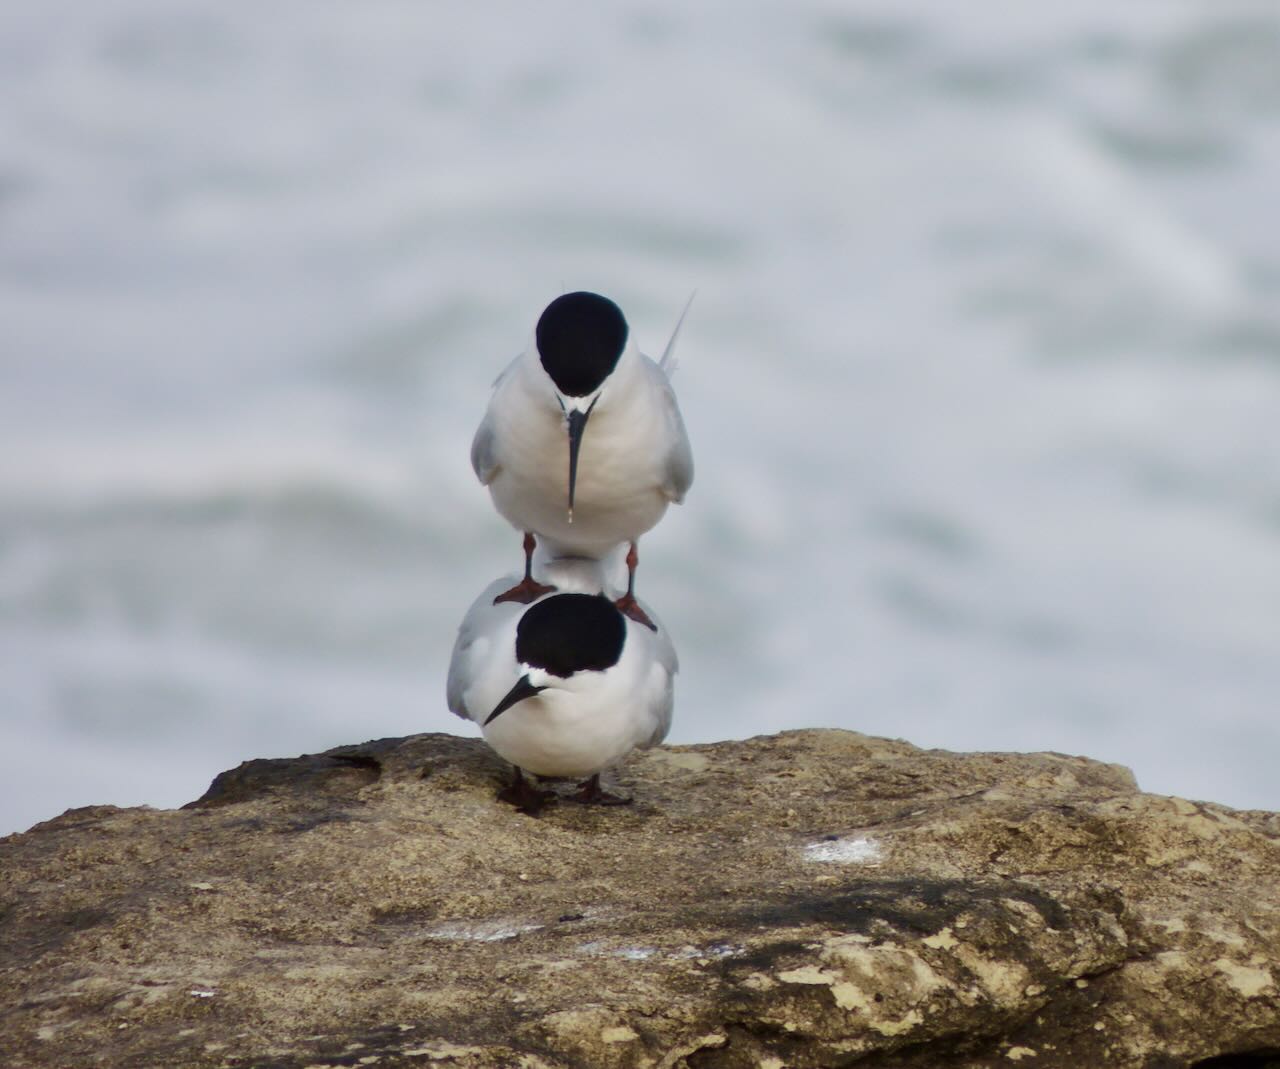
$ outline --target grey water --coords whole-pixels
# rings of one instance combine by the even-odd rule
[[[956,750],[1060,750],[1131,765],[1146,790],[1280,809],[1280,12],[1268,1],[956,5],[923,1],[477,6],[287,0],[267,8],[199,0],[18,0],[0,8],[0,834],[88,803],[180,805],[238,761],[417,731],[471,731],[444,709],[443,680],[456,621],[486,582],[520,566],[520,538],[494,513],[466,458],[493,377],[521,347],[546,300],[569,288],[594,288],[619,300],[643,349],[657,356],[691,291],[676,382],[699,467],[690,499],[641,542],[640,592],[667,621],[683,657],[672,740],[685,743],[827,724]]]

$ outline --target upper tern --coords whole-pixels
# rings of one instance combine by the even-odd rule
[[[690,442],[669,380],[679,322],[660,364],[641,353],[632,340],[626,320],[615,302],[592,292],[573,292],[554,299],[543,311],[527,349],[501,373],[471,446],[471,463],[481,483],[489,488],[496,509],[525,536],[525,578],[497,597],[526,604],[549,590],[531,577],[535,534],[549,557],[582,556],[601,559],[620,544],[627,543],[628,591],[616,604],[631,618],[653,627],[634,597],[637,539],[659,521],[671,502],[681,503],[694,477]]]

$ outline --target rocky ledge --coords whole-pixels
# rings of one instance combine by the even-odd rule
[[[0,842],[0,1048],[5,1066],[40,1067],[584,1067],[1071,1067],[1280,1066],[1280,816],[1140,793],[1127,769],[1055,754],[951,754],[841,731],[797,731],[739,742],[662,749],[634,758],[619,775],[635,804],[608,808],[559,803],[534,820],[494,800],[505,770],[479,741],[439,735],[383,740],[291,760],[253,760],[219,777],[204,798],[179,811],[98,807],[73,811]]]

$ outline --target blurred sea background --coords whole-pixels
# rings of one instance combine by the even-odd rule
[[[1023,0],[542,4],[18,0],[0,7],[0,834],[88,803],[180,805],[237,762],[420,731],[471,732],[444,708],[443,682],[456,623],[484,584],[520,566],[520,537],[500,520],[468,467],[468,445],[498,371],[524,346],[544,303],[565,289],[594,288],[619,300],[643,349],[657,356],[691,291],[676,383],[698,460],[694,490],[641,544],[640,592],[668,623],[683,657],[672,741],[685,743],[827,724],[958,750],[1059,750],[1131,765],[1146,790],[1280,809],[1280,11],[1272,0],[1088,0],[1053,6]]]

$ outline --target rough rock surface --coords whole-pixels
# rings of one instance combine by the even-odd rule
[[[0,1065],[31,1067],[453,1066],[458,1067],[989,1067],[1261,1067],[1280,1063],[1280,816],[1139,793],[1126,769],[1054,754],[951,754],[841,731],[798,731],[740,742],[663,749],[634,758],[618,778],[637,800],[625,809],[558,804],[534,820],[494,800],[505,769],[479,741],[436,735],[384,740],[293,760],[253,761],[219,777],[203,799],[179,811],[77,809],[0,844]]]

